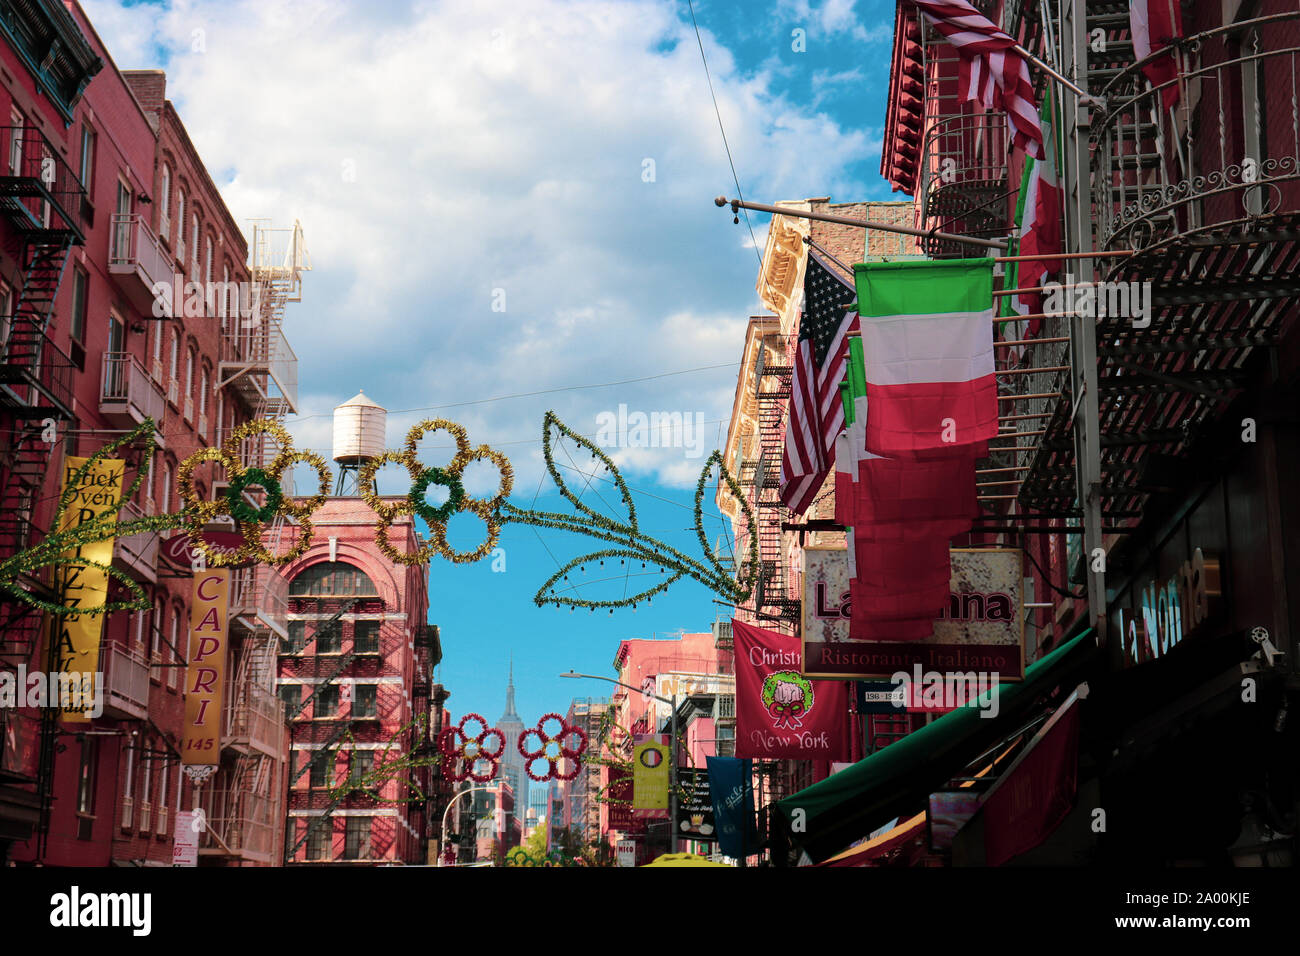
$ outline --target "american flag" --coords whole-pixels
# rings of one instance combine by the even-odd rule
[[[845,424],[839,387],[847,372],[847,333],[860,327],[857,310],[844,308],[853,300],[854,288],[830,268],[816,253],[810,251],[804,279],[805,300],[792,376],[792,391],[783,454],[779,493],[782,501],[796,514],[802,514],[810,506],[834,464],[835,440]]]
[[[955,48],[961,60],[960,87],[963,98],[978,101],[984,108],[1005,110],[1014,133],[1013,144],[1038,160],[1044,158],[1043,137],[1027,62],[1016,50],[1016,42],[965,0],[913,0],[925,17]]]

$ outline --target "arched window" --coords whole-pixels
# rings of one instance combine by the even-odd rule
[[[207,423],[209,383],[209,369],[205,366],[201,371],[198,410],[200,424],[199,430],[203,437],[207,439]]]
[[[173,330],[170,354],[170,363],[169,382],[176,382],[177,380],[180,340],[180,334],[178,330]],[[171,400],[175,401],[174,395]]]
[[[378,596],[377,588],[366,574],[352,565],[342,562],[324,562],[304,569],[290,583],[289,592],[291,596]]]
[[[150,638],[151,657],[156,647],[161,636],[164,632],[164,603],[162,597],[155,598],[153,609],[152,630]]]
[[[176,241],[176,258],[182,264],[185,258],[185,210],[186,205],[184,188],[178,185],[177,190],[178,195],[176,219],[178,226]]]
[[[159,231],[161,237],[168,238],[170,225],[169,215],[171,183],[171,173],[169,165],[164,162],[161,175]]]
[[[199,263],[200,247],[199,243],[200,231],[200,220],[197,210],[192,217],[191,248],[192,262],[191,277],[192,281],[199,282]]]

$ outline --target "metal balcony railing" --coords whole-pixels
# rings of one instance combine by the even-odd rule
[[[142,215],[133,214],[114,214],[111,219],[109,273],[115,277],[134,305],[149,314],[153,312],[154,286],[160,283],[166,286],[164,294],[166,311],[171,311],[173,283],[171,258]]]
[[[222,382],[232,387],[252,405],[280,399],[285,405],[285,411],[291,412],[297,408],[298,394],[298,359],[279,325],[263,317],[255,315],[251,318],[234,317],[227,322],[221,348]]]
[[[1300,13],[1296,11],[1248,20],[1203,32],[1178,43],[1181,76],[1151,89],[1141,68],[1165,53],[1157,53],[1124,69],[1102,89],[1107,108],[1093,120],[1094,161],[1093,194],[1098,247],[1140,250],[1210,229],[1230,228],[1272,214],[1294,214],[1300,211],[1300,88],[1300,46],[1296,42]],[[1170,111],[1164,108],[1165,91],[1176,86],[1180,97]]]
[[[109,352],[104,354],[100,396],[100,413],[109,416],[122,416],[137,424],[147,418],[152,418],[156,425],[160,426],[164,415],[166,402],[162,391],[139,359],[127,352]]]
[[[78,244],[84,240],[88,207],[85,189],[59,152],[34,126],[7,126],[0,129],[0,213],[25,235],[34,236],[64,234]]]
[[[287,637],[288,591],[288,581],[274,568],[259,563],[248,567],[235,569],[231,576],[230,609],[231,619],[240,618],[256,629],[270,629],[282,637]]]
[[[234,855],[257,862],[270,862],[275,851],[276,820],[278,801],[267,795],[251,792],[228,784],[209,789],[204,795],[204,806],[218,808],[207,813],[207,829],[200,839],[200,850],[224,855],[227,850]]]
[[[1007,233],[1007,127],[1005,114],[999,110],[985,113],[963,113],[938,119],[927,128],[922,148],[919,196],[921,203],[920,215],[923,227],[981,237],[993,237]],[[968,248],[955,243],[927,239],[922,242],[930,256],[968,255]]]
[[[226,745],[255,750],[277,759],[281,757],[283,748],[284,718],[283,705],[277,697],[246,681],[237,691],[237,699],[228,716]]]
[[[78,370],[69,356],[56,346],[49,336],[30,328],[30,316],[0,316],[0,385],[12,386],[1,399],[29,410],[48,409],[64,417],[71,417],[73,376]]]
[[[116,562],[124,566],[136,576],[148,582],[156,582],[160,540],[157,531],[115,538],[114,549]],[[119,521],[123,522],[136,520],[145,517],[145,510],[128,500],[119,511]]]

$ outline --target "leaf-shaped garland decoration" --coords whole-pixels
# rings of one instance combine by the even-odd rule
[[[550,410],[543,421],[543,449],[547,470],[561,495],[569,501],[576,513],[541,512],[516,508],[503,498],[509,493],[511,473],[506,457],[482,446],[465,460],[490,456],[502,472],[502,491],[490,502],[484,502],[485,518],[498,517],[501,523],[511,522],[568,531],[616,545],[574,558],[550,577],[536,592],[534,604],[609,609],[647,603],[685,575],[696,580],[727,600],[740,605],[752,595],[758,562],[756,519],[741,489],[716,450],[707,459],[697,485],[694,504],[694,524],[706,561],[697,560],[658,540],[640,532],[631,492],[611,459],[604,451],[566,425]],[[0,591],[54,614],[100,614],[118,610],[147,610],[152,606],[142,587],[123,570],[75,558],[77,549],[92,542],[185,527],[200,517],[198,504],[177,513],[146,516],[126,521],[118,521],[118,511],[135,495],[146,473],[138,467],[135,479],[110,512],[68,529],[51,533],[39,543],[0,562]],[[747,516],[750,558],[747,574],[733,578],[714,553],[703,528],[703,495],[714,465]],[[131,599],[106,603],[100,608],[76,608],[45,600],[25,587],[20,579],[42,569],[72,564],[97,566],[129,590]],[[589,509],[568,487],[554,462],[552,442],[555,432],[574,441],[608,469],[627,512],[627,522],[618,521]],[[652,565],[667,578],[631,597],[594,602],[555,593],[554,588],[576,568],[617,558],[621,564],[638,560],[644,569]],[[134,429],[95,452],[70,480],[60,499],[52,525],[58,527],[84,476],[101,461],[121,447],[143,438],[146,444],[144,462],[154,454],[154,423],[148,418]],[[454,555],[452,560],[465,561],[483,557],[484,547],[471,555]],[[321,474],[322,488],[329,484],[324,463],[311,462]],[[324,496],[306,500],[308,515]],[[415,504],[408,500],[397,507],[414,510]],[[489,520],[489,548],[496,540]]]
[[[685,575],[691,577],[733,603],[743,603],[752,594],[758,558],[756,522],[751,509],[735,479],[728,473],[720,453],[714,450],[706,462],[697,485],[694,506],[695,528],[708,563],[691,558],[661,541],[640,533],[631,493],[613,461],[603,450],[562,423],[553,411],[546,412],[543,425],[543,450],[546,467],[559,491],[581,515],[518,509],[507,502],[501,505],[502,521],[571,531],[619,546],[576,557],[560,568],[539,589],[534,598],[534,604],[588,608],[592,613],[597,608],[633,607],[650,600]],[[749,532],[750,554],[749,572],[742,579],[732,578],[715,555],[704,532],[702,507],[705,487],[714,464],[746,514]],[[627,509],[628,521],[622,523],[586,507],[561,478],[553,457],[553,432],[568,438],[587,451],[609,471]],[[554,588],[576,568],[584,568],[588,562],[603,565],[604,560],[641,561],[643,568],[653,565],[669,578],[631,597],[609,600],[591,601],[557,594]]]
[[[137,467],[137,473],[129,488],[99,516],[72,527],[50,533],[37,544],[0,561],[0,592],[54,615],[98,615],[120,610],[146,610],[153,606],[142,586],[122,569],[77,557],[77,549],[95,542],[182,527],[184,514],[161,514],[120,521],[117,514],[134,496],[144,479],[147,469]],[[79,607],[48,601],[24,587],[20,580],[44,568],[54,568],[73,564],[96,568],[125,587],[131,595],[129,599],[107,602],[98,607]],[[59,528],[86,475],[118,449],[143,439],[145,443],[141,461],[151,461],[155,450],[155,423],[147,418],[132,430],[100,448],[73,474],[60,496],[50,527]]]

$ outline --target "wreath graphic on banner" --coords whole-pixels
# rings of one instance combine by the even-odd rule
[[[814,691],[811,682],[798,672],[786,670],[769,674],[765,679],[761,693],[762,702],[772,718],[774,729],[797,729],[802,726],[803,718],[812,710],[814,703]]]
[[[525,759],[524,770],[528,777],[535,782],[544,782],[554,779],[569,781],[575,779],[582,769],[582,756],[588,744],[587,734],[581,728],[567,723],[560,714],[550,713],[540,718],[536,726],[521,733],[517,742],[517,749]],[[535,774],[532,769],[533,763],[545,761],[549,767],[544,775]],[[559,729],[549,734],[545,726],[548,722],[559,723]],[[525,743],[535,736],[540,742],[539,746],[531,748]],[[566,747],[564,741],[577,736],[577,746]],[[561,759],[571,765],[568,771],[559,770]]]
[[[557,490],[574,509],[571,513],[518,508],[507,500],[513,488],[513,470],[507,456],[487,445],[472,446],[464,427],[445,419],[423,420],[408,432],[403,451],[387,452],[366,464],[360,475],[361,496],[376,515],[375,536],[380,550],[397,564],[420,565],[439,555],[455,563],[477,562],[494,551],[503,525],[512,523],[571,532],[611,545],[568,560],[536,590],[534,604],[571,608],[638,608],[685,576],[700,582],[728,603],[742,604],[753,594],[758,566],[757,528],[753,510],[716,450],[707,458],[694,495],[694,527],[704,558],[695,558],[641,531],[630,489],[608,455],[549,411],[543,417],[542,440],[546,468]],[[102,569],[129,592],[129,597],[92,608],[74,608],[44,599],[30,587],[30,578],[62,565],[91,563],[74,555],[88,543],[171,529],[186,529],[194,548],[210,566],[234,566],[253,560],[280,568],[302,556],[313,542],[312,515],[326,500],[333,476],[321,456],[297,449],[281,423],[261,418],[237,426],[220,448],[202,448],[180,463],[178,478],[183,511],[120,521],[118,513],[139,489],[154,451],[155,422],[147,418],[129,433],[102,447],[70,479],[56,511],[52,532],[34,546],[0,561],[0,592],[54,614],[99,614],[117,610],[148,610],[152,605],[142,586],[119,568]],[[112,510],[76,526],[62,529],[62,520],[84,477],[118,449],[137,448],[136,477]],[[736,576],[715,553],[703,528],[703,498],[714,468],[742,510],[748,524],[749,553]],[[619,519],[600,514],[583,503],[562,478],[553,453],[560,438],[571,441],[609,472],[626,514]],[[587,600],[574,596],[570,576],[607,563],[625,568],[625,580],[637,563],[642,573],[662,575],[663,579],[626,598]],[[480,517],[486,525],[486,539],[473,550],[458,553],[447,543],[447,522],[463,511]],[[413,553],[399,551],[388,539],[394,520],[402,516],[421,516],[429,525],[432,540]],[[497,493],[489,498],[475,498],[464,492],[463,469],[475,461],[490,461],[500,472]],[[452,435],[457,451],[445,468],[427,467],[418,459],[417,448],[422,437],[441,430]],[[375,490],[375,473],[385,464],[403,464],[412,482],[403,500],[382,499]],[[194,472],[204,462],[215,462],[229,480],[225,493],[210,501],[197,494]],[[215,548],[202,535],[207,524],[227,517],[245,539],[238,548]],[[302,498],[284,493],[286,472],[302,463],[310,467],[318,484],[315,494]],[[242,448],[272,439],[279,450],[269,462],[244,460]],[[267,548],[268,531],[287,525],[296,528],[292,544],[282,552]],[[430,505],[425,496],[434,485],[447,488],[448,498],[441,506]]]

